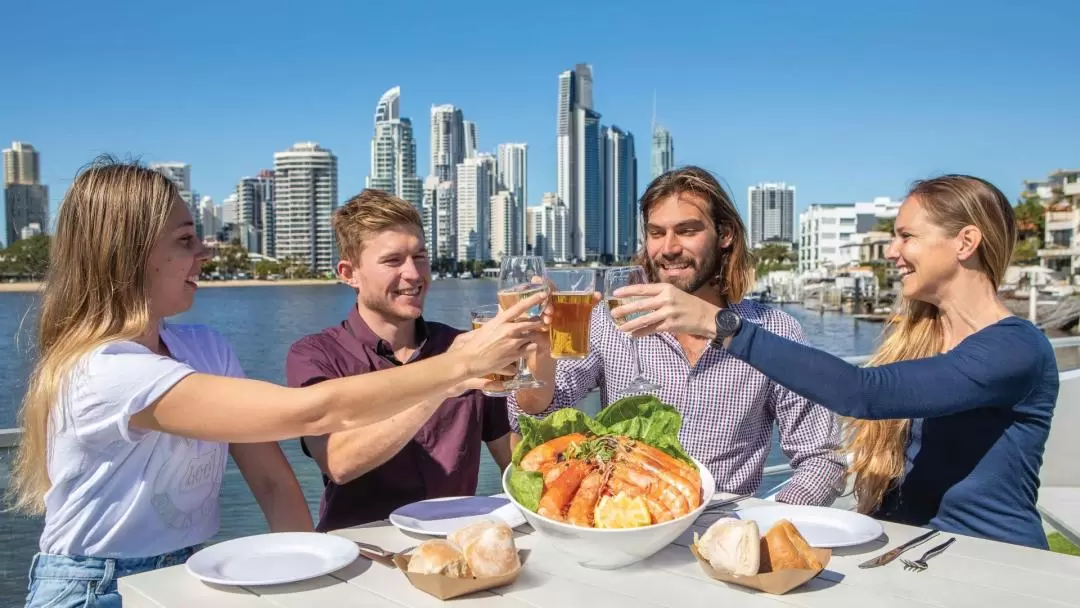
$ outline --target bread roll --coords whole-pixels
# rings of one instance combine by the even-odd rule
[[[812,549],[797,529],[789,520],[781,519],[776,522],[761,541],[761,560],[760,571],[765,572],[787,569],[803,569],[820,570],[823,566],[813,553]]]
[[[411,555],[408,567],[408,572],[422,574],[439,574],[456,578],[470,578],[472,574],[466,559],[455,545],[446,540],[438,539],[426,541],[417,546]]]
[[[521,566],[511,528],[503,522],[482,522],[457,530],[448,537],[459,546],[473,574],[478,577],[488,577],[499,576],[512,572]]]
[[[702,557],[707,560],[714,569],[738,576],[752,576],[758,573],[761,549],[759,529],[755,521],[744,521],[733,518],[721,518],[711,525],[700,539],[695,538],[695,546]]]
[[[493,526],[506,526],[505,522],[490,520],[472,524],[458,529],[448,535],[446,539],[462,550],[472,541],[476,539],[485,530]]]

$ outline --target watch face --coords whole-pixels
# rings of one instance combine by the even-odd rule
[[[734,312],[724,309],[717,316],[718,333],[726,337],[735,333],[739,327],[740,319]]]

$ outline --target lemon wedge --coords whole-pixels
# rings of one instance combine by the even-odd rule
[[[622,492],[614,496],[603,496],[594,511],[594,528],[630,528],[651,525],[652,521],[645,502],[641,497],[631,497]]]

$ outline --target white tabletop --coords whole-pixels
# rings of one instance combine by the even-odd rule
[[[719,516],[706,515],[673,544],[643,562],[619,570],[603,571],[579,567],[526,526],[518,528],[517,547],[531,551],[519,578],[511,585],[447,601],[461,607],[551,608],[716,607],[736,605],[749,608],[793,606],[839,608],[937,606],[1042,608],[1080,605],[1080,558],[962,536],[923,573],[906,572],[898,560],[879,568],[859,569],[856,565],[924,532],[919,528],[884,522],[886,536],[864,546],[835,551],[825,571],[805,585],[779,597],[727,585],[706,577],[688,549],[694,529],[701,532]],[[293,584],[250,588],[210,586],[194,578],[181,565],[119,579],[119,588],[126,608],[295,607],[437,607],[445,603],[411,586],[401,572],[360,556],[354,563],[333,574]],[[332,532],[396,552],[416,545],[425,538],[404,534],[385,521]],[[912,560],[939,539],[905,553]],[[776,503],[751,499],[739,504],[768,505]]]

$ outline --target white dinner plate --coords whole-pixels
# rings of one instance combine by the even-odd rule
[[[186,561],[186,569],[192,575],[205,582],[223,585],[255,586],[288,583],[313,578],[333,572],[353,562],[359,554],[358,546],[354,542],[339,536],[320,533],[288,532],[263,534],[234,539],[209,546],[195,553]]]
[[[883,534],[884,529],[881,523],[865,515],[852,511],[816,506],[787,505],[778,503],[774,506],[762,506],[742,508],[734,512],[734,516],[742,520],[755,520],[763,536],[779,519],[787,519],[792,522],[810,546],[820,548],[832,548],[856,546],[876,539]]]
[[[471,496],[438,498],[412,503],[399,508],[389,515],[389,521],[400,530],[424,535],[444,537],[462,527],[484,520],[502,520],[512,529],[526,523],[524,516],[503,494],[491,496]]]

